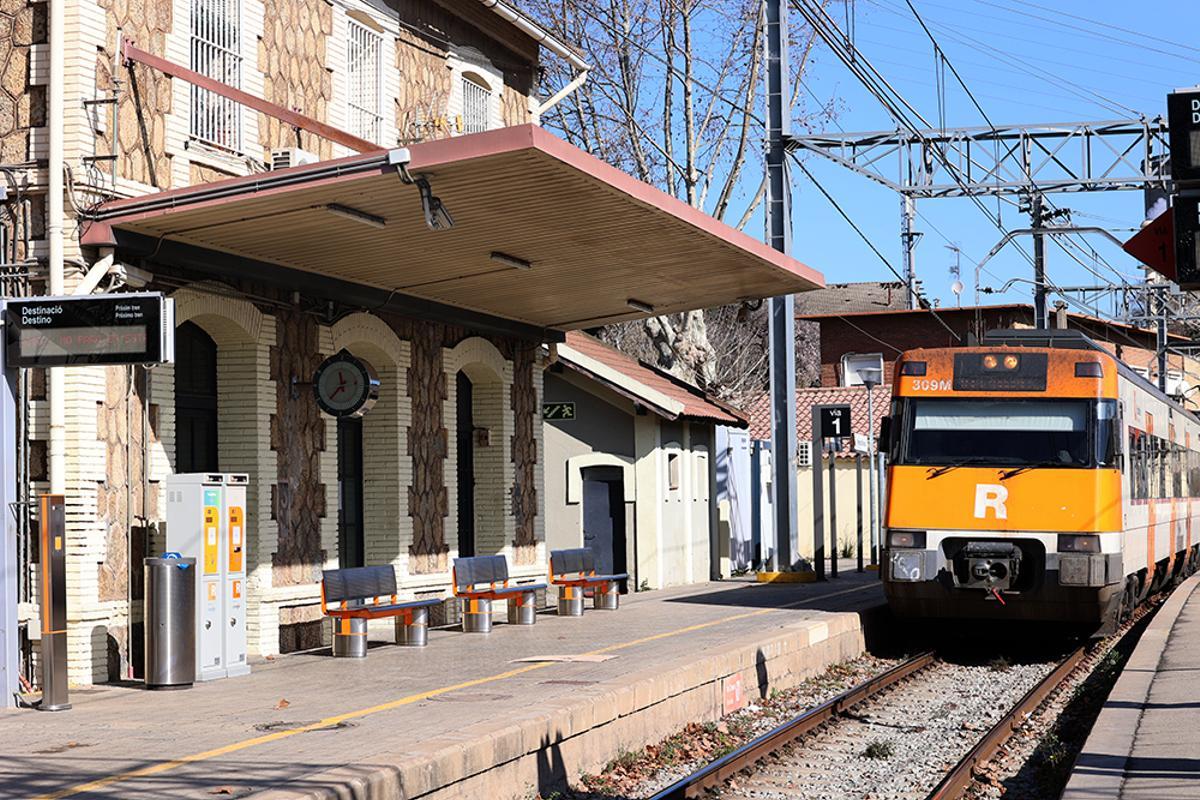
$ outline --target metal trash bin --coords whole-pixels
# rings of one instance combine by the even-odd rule
[[[145,687],[151,689],[187,688],[194,683],[196,674],[196,571],[194,558],[181,558],[178,553],[168,553],[162,558],[144,558],[144,625]]]
[[[333,628],[332,647],[332,653],[333,657],[362,658],[367,655],[368,635],[368,620],[364,618],[336,618],[331,618]]]
[[[533,589],[527,592],[522,592],[515,596],[510,596],[507,601],[507,615],[509,624],[520,625],[534,625],[536,621],[536,593]]]
[[[406,646],[422,647],[427,645],[429,617],[429,608],[425,607],[411,608],[411,622],[406,622],[406,617],[402,615],[395,618],[395,644]]]
[[[464,632],[490,633],[492,629],[492,601],[488,598],[475,598],[463,597],[462,602],[462,628]]]
[[[593,606],[596,609],[609,610],[617,610],[619,607],[619,593],[617,581],[607,581],[602,583],[595,585],[593,589]]]
[[[582,616],[584,612],[584,592],[582,586],[560,586],[558,592],[558,616]]]

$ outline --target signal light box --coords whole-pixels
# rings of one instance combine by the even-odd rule
[[[1168,131],[1171,173],[1172,178],[1179,188],[1187,188],[1188,182],[1200,182],[1200,88],[1172,92],[1167,97],[1168,121]]]
[[[1174,280],[1183,290],[1193,290],[1200,289],[1200,193],[1187,193],[1174,196],[1172,209],[1168,212],[1173,215],[1174,231],[1174,253],[1176,272]]]

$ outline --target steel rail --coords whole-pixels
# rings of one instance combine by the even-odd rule
[[[707,789],[720,784],[791,742],[809,733],[845,711],[933,664],[935,660],[934,652],[926,652],[912,658],[847,690],[821,705],[807,711],[749,742],[652,796],[651,800],[680,800],[698,797]]]
[[[972,749],[950,770],[927,796],[925,800],[957,800],[974,781],[977,767],[991,758],[1004,742],[1008,740],[1019,725],[1051,695],[1074,669],[1083,661],[1089,651],[1087,645],[1082,645],[1062,660],[1056,668],[1030,689]]]

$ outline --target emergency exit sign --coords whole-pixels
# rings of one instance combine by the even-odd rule
[[[174,302],[159,293],[118,294],[10,299],[4,302],[6,358],[8,367],[52,367],[56,366],[165,363],[173,361],[174,335]]]
[[[544,420],[572,420],[576,419],[576,407],[574,402],[549,402],[542,404],[542,415]]]

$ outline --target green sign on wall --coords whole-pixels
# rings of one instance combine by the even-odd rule
[[[542,403],[542,415],[544,420],[572,420],[576,419],[576,407],[574,402],[552,402],[552,403]]]

